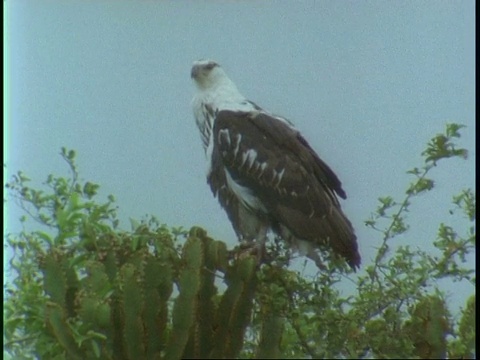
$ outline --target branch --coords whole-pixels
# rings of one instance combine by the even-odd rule
[[[304,349],[312,359],[319,359],[324,358],[323,356],[316,354],[315,350],[309,345],[304,335],[299,327],[296,323],[294,319],[287,317],[288,321],[292,326],[296,333],[300,343]],[[292,293],[289,289],[287,285],[280,275],[279,279],[285,292],[288,297],[290,308],[294,308],[295,301]]]
[[[372,283],[373,285],[374,278],[378,278],[376,275],[376,271],[381,260],[385,254],[387,246],[387,242],[391,237],[391,232],[397,220],[404,211],[413,195],[417,194],[413,191],[407,191],[407,195],[404,200],[401,204],[399,209],[396,214],[392,218],[393,220],[390,225],[384,233],[383,240],[376,257],[374,263],[374,265],[371,277]],[[414,186],[410,188],[414,188],[425,179],[426,176],[433,166],[434,165],[427,165],[424,169],[423,173],[417,180]],[[381,287],[381,283],[379,282],[379,283]]]

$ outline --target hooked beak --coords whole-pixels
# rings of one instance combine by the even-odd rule
[[[198,65],[194,65],[191,70],[191,78],[196,78],[199,73],[200,70],[199,69]]]

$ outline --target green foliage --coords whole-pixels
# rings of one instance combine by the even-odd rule
[[[432,295],[420,299],[410,312],[411,319],[404,323],[403,331],[410,337],[414,347],[414,354],[420,358],[445,358],[446,352],[446,336],[449,332],[448,313],[444,301],[437,295]]]
[[[119,230],[113,195],[101,204],[96,199],[99,186],[91,182],[80,183],[75,163],[75,152],[62,149],[61,155],[66,161],[72,174],[69,178],[50,175],[45,183],[48,190],[37,190],[23,173],[17,173],[7,185],[11,197],[28,214],[21,219],[26,226],[28,219],[36,220],[35,230],[7,235],[7,244],[15,251],[10,266],[16,277],[6,286],[4,341],[7,355],[15,359],[158,359],[207,358],[473,358],[475,354],[475,295],[468,298],[459,318],[451,316],[444,296],[436,284],[441,279],[474,283],[473,270],[464,265],[475,246],[475,194],[468,188],[453,197],[451,215],[458,215],[471,225],[464,231],[455,230],[451,224],[440,223],[435,241],[436,253],[404,246],[393,247],[390,240],[409,231],[407,216],[412,199],[428,191],[434,191],[435,182],[427,176],[440,160],[453,157],[465,158],[467,152],[454,143],[462,126],[450,123],[445,133],[432,138],[424,152],[425,166],[408,171],[414,178],[401,201],[389,196],[380,197],[378,207],[365,224],[381,234],[381,243],[373,263],[365,265],[365,271],[354,277],[348,267],[336,262],[327,262],[327,268],[313,276],[305,276],[284,266],[289,260],[289,250],[276,240],[269,245],[270,262],[258,266],[255,257],[228,251],[225,243],[211,239],[203,229],[196,227],[186,231],[181,228],[168,229],[151,216],[141,221],[131,219],[132,231]],[[348,281],[355,290],[346,297],[336,285]]]
[[[451,358],[460,358],[471,359],[475,358],[475,329],[476,318],[475,305],[475,295],[473,295],[467,300],[465,308],[462,311],[462,316],[458,325],[457,338],[447,344],[449,356]]]
[[[79,184],[72,151],[61,150],[73,174],[70,180],[49,176],[46,183],[53,191],[47,194],[26,185],[30,180],[19,172],[7,186],[22,208],[48,230],[23,232],[17,236],[10,235],[7,241],[16,253],[10,264],[17,273],[13,285],[8,287],[8,298],[5,309],[6,349],[15,359],[36,357],[44,359],[171,359],[207,357],[235,357],[241,351],[245,329],[249,322],[253,295],[255,291],[256,263],[250,255],[237,261],[229,261],[225,244],[209,238],[204,230],[195,227],[188,233],[180,229],[169,230],[153,217],[141,222],[132,221],[132,232],[116,230],[117,224],[112,196],[105,204],[99,205],[92,201],[99,186],[92,183]],[[216,280],[222,273],[228,286],[223,294],[218,295]],[[224,342],[216,341],[221,336]]]

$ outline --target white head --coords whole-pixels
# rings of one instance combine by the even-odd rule
[[[191,76],[195,83],[197,87],[201,90],[212,90],[222,85],[234,86],[233,82],[230,80],[225,72],[219,64],[212,60],[206,60],[202,59],[194,62],[191,71]]]

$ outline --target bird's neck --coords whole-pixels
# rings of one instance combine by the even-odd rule
[[[242,94],[239,91],[236,85],[227,77],[222,77],[224,78],[218,79],[213,83],[209,84],[209,86],[203,90],[206,93],[212,94],[216,97],[229,98],[234,98],[238,99],[240,98],[244,98]]]

